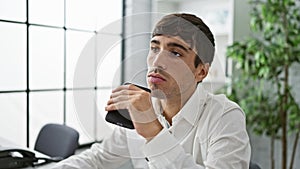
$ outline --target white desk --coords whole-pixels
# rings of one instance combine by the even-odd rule
[[[35,153],[36,157],[47,157],[47,156],[43,154],[33,150],[30,150],[31,149],[21,147],[15,144],[10,141],[0,137],[0,146],[7,147],[14,147],[19,148],[26,149],[31,151]],[[22,169],[50,169],[56,164],[54,163],[48,163],[48,164],[32,167],[27,167]],[[133,167],[131,161],[128,161],[128,162],[124,164],[124,165],[119,168],[120,169],[133,169]],[[83,151],[85,149],[80,149],[82,150],[77,150],[75,154],[77,154]]]
[[[56,164],[52,163],[48,163],[50,164],[40,165],[42,166],[28,167],[22,169],[50,169]]]
[[[21,149],[30,150],[28,151],[34,152],[36,157],[48,157],[48,156],[39,152],[29,149],[25,147],[20,146],[4,138],[0,137],[0,147],[7,147]],[[56,164],[54,163],[49,163],[47,164],[34,167],[27,167],[23,169],[49,169],[54,165]]]

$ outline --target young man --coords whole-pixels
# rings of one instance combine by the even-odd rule
[[[228,99],[223,95],[214,95],[207,92],[202,85],[202,81],[207,75],[214,56],[215,47],[214,38],[210,30],[200,18],[189,14],[171,14],[162,18],[155,26],[150,44],[150,49],[147,61],[148,66],[147,81],[151,94],[133,85],[123,85],[113,90],[105,110],[128,109],[136,130],[129,130],[121,127],[117,127],[110,138],[106,139],[102,144],[94,144],[91,149],[72,157],[60,163],[56,168],[79,168],[90,169],[94,168],[105,169],[117,168],[130,159],[135,168],[180,169],[184,168],[215,169],[249,169],[250,146],[245,124],[245,115],[239,106]]]

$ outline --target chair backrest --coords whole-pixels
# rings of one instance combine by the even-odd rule
[[[35,145],[34,150],[38,151],[51,157],[59,157],[66,158],[74,154],[78,146],[79,133],[74,129],[65,125],[57,124],[45,124],[47,125],[43,126],[38,135]]]
[[[261,169],[261,167],[257,164],[252,161],[250,161],[249,169]]]

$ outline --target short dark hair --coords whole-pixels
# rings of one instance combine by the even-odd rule
[[[195,58],[195,68],[201,63],[207,63],[211,64],[213,60],[215,51],[215,42],[214,37],[208,26],[198,17],[194,15],[185,13],[175,13],[164,16],[156,25],[152,33],[152,37],[161,35],[178,36],[182,38],[187,43],[191,44],[191,48],[196,48],[196,55],[199,56]]]

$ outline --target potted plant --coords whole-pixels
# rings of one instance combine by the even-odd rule
[[[251,26],[251,35],[244,40],[235,42],[227,48],[227,56],[233,59],[235,65],[231,87],[232,88],[231,95],[232,99],[239,103],[245,111],[247,118],[247,122],[250,130],[259,135],[266,135],[270,137],[271,142],[271,168],[275,168],[274,157],[274,142],[277,138],[281,140],[281,165],[282,169],[287,169],[288,146],[288,132],[296,135],[292,147],[292,152],[288,168],[292,169],[299,137],[300,129],[300,110],[299,105],[295,100],[293,87],[290,81],[292,77],[290,73],[294,66],[300,62],[300,3],[295,0],[253,0],[249,2],[252,6],[250,26]]]

